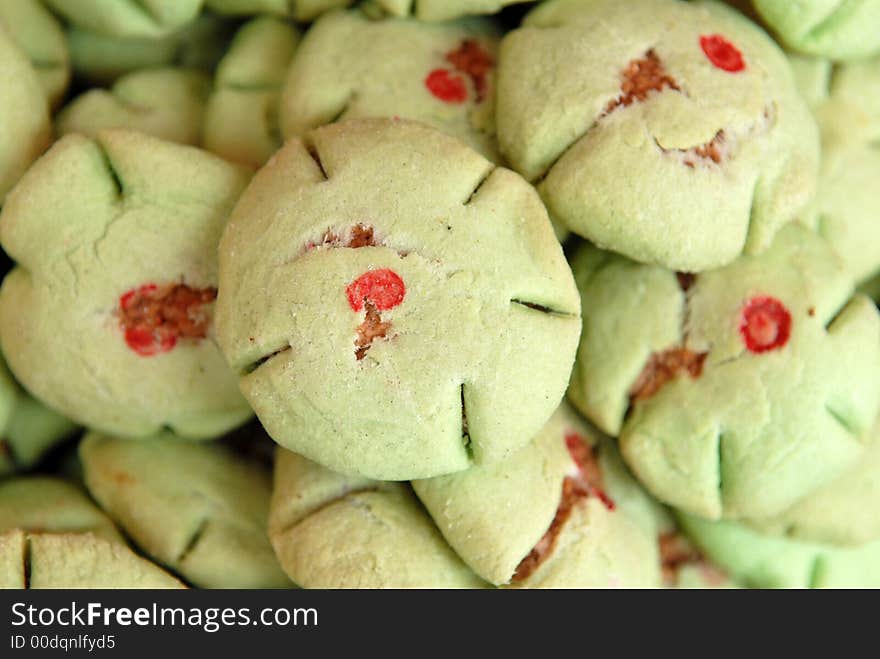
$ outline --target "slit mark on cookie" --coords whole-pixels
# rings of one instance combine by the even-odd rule
[[[195,548],[205,533],[209,523],[209,519],[202,519],[181,552],[178,556],[176,562],[179,563],[183,562]]]
[[[290,345],[286,345],[260,358],[248,365],[243,370],[243,374],[247,375],[255,371],[273,358],[292,349]]]
[[[208,307],[217,297],[217,289],[213,287],[196,288],[183,284],[167,284],[161,286],[151,283],[128,291],[120,297],[117,313],[127,346],[140,356],[149,357],[172,350],[180,339],[200,340],[206,337],[211,318]]]
[[[614,511],[616,507],[615,503],[605,492],[602,474],[594,450],[584,438],[574,431],[568,431],[563,439],[577,469],[577,473],[563,478],[561,498],[554,517],[547,531],[531,551],[518,565],[512,579],[513,583],[521,582],[535,572],[547,559],[553,553],[564,526],[572,514],[575,505],[590,497],[595,497],[610,511]]]
[[[666,89],[681,91],[677,82],[666,73],[663,63],[653,49],[649,49],[643,57],[631,61],[621,73],[622,78],[620,95],[606,106],[603,116],[609,114],[620,107],[626,107],[636,102],[643,102],[653,93],[658,93]]]
[[[32,554],[31,539],[29,534],[26,534],[24,542],[23,561],[22,569],[23,571],[23,589],[27,590],[30,588],[32,575]]]
[[[460,387],[460,398],[461,420],[461,433],[465,449],[468,454],[469,458],[473,458],[472,451],[472,444],[469,432],[468,416],[467,415],[464,388],[465,386],[463,382]]]
[[[317,166],[321,174],[325,180],[329,180],[329,177],[325,169],[319,153],[314,145],[307,145],[307,150],[310,156]]]
[[[476,185],[464,203],[464,205],[469,205],[475,198],[479,192],[495,170],[495,167],[491,167],[481,178]]]

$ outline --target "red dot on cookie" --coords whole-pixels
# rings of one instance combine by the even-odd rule
[[[717,34],[711,35],[704,35],[700,37],[700,45],[704,53],[714,66],[725,71],[733,73],[742,72],[745,68],[745,62],[741,52],[737,47],[721,35]]]
[[[748,350],[754,353],[761,353],[781,348],[785,346],[789,340],[791,328],[791,315],[785,306],[775,298],[762,296],[753,298],[747,302],[742,311],[742,315],[739,329]]]
[[[435,69],[429,73],[424,82],[429,91],[437,98],[447,103],[462,103],[466,101],[468,94],[466,85],[464,79],[459,75],[453,73],[446,69]]]
[[[405,297],[406,289],[402,278],[390,269],[381,269],[367,272],[360,276],[346,287],[346,292],[350,306],[356,313],[363,309],[365,301],[369,301],[380,311],[388,310],[400,304]]]
[[[153,332],[140,328],[130,328],[125,330],[125,340],[127,345],[135,352],[139,355],[147,357],[170,351],[175,347],[177,340],[175,336],[167,334],[163,335],[157,339]]]

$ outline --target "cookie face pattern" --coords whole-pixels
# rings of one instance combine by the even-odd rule
[[[183,442],[172,436],[162,435],[136,442],[91,432],[80,443],[79,453],[88,490],[139,548],[185,578],[190,584],[207,588],[284,588],[292,585],[279,566],[268,540],[267,523],[271,486],[269,473],[224,447],[214,444]]]
[[[496,53],[499,36],[496,28],[486,20],[474,20],[435,25],[400,19],[369,20],[361,11],[332,12],[321,18],[306,35],[292,62],[285,84],[281,102],[281,128],[286,137],[302,136],[315,127],[339,120],[368,117],[399,117],[422,121],[463,140],[494,162],[498,160],[494,137],[495,79]]]
[[[135,72],[119,78],[111,90],[91,89],[69,103],[58,115],[57,130],[61,136],[76,132],[93,138],[104,129],[131,129],[162,139],[183,144],[197,145],[201,140],[203,118],[211,81],[203,74],[181,68],[155,68]]]
[[[281,89],[289,65],[300,39],[299,31],[291,24],[273,17],[263,16],[248,22],[237,32],[228,52],[218,66],[215,78],[215,87],[207,106],[203,136],[205,148],[229,160],[255,169],[263,165],[281,145],[282,141],[279,124],[278,108]]]
[[[288,143],[256,176],[232,214],[221,244],[217,324],[221,346],[264,427],[278,443],[337,471],[394,480],[435,476],[502,459],[538,431],[557,406],[566,385],[580,324],[577,293],[567,264],[535,191],[512,172],[497,168],[462,143],[419,123],[388,120],[362,120],[327,126]]]
[[[446,544],[407,486],[399,483],[380,482],[337,474],[286,450],[278,449],[275,467],[275,488],[272,499],[269,530],[273,545],[282,565],[293,580],[303,588],[480,588],[486,585],[469,570]]]
[[[795,88],[785,54],[759,29],[721,3],[638,0],[634,2],[551,0],[531,11],[520,28],[504,37],[499,58],[497,127],[500,150],[515,169],[536,183],[552,217],[598,246],[640,261],[692,273],[728,264],[742,253],[758,253],[769,245],[778,228],[795,217],[814,191],[819,149],[817,129]]]
[[[612,443],[589,430],[566,405],[561,406],[532,442],[504,461],[457,474],[413,482],[413,488],[450,545],[475,572],[490,583],[520,588],[535,587],[654,587],[659,585],[658,559],[652,524],[641,523],[639,514],[632,514],[632,507],[644,509],[650,505],[648,498],[627,474]],[[617,505],[616,494],[626,503],[621,507]]]
[[[788,48],[807,54],[828,57],[835,60],[853,60],[880,53],[880,5],[872,0],[853,0],[843,3],[836,0],[808,0],[797,2],[785,0],[752,0],[754,7],[763,20]]]
[[[250,412],[214,339],[213,307],[217,289],[216,248],[229,211],[248,180],[248,175],[204,151],[160,141],[135,132],[109,131],[92,140],[74,134],[61,139],[33,168],[4,206],[0,226],[3,247],[18,263],[0,289],[0,335],[12,372],[34,394],[78,423],[124,436],[150,436],[165,426],[181,436],[197,438],[215,437],[248,418]],[[62,327],[66,340],[57,340]]]
[[[619,436],[623,457],[649,491],[666,503],[703,517],[767,517],[779,514],[812,491],[852,467],[864,455],[880,398],[880,318],[874,305],[862,295],[853,296],[853,281],[825,241],[796,223],[781,230],[771,248],[758,257],[742,257],[728,267],[689,278],[585,247],[572,262],[583,295],[584,330],[568,398],[604,431]]]

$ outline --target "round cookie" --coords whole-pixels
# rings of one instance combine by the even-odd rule
[[[75,26],[109,36],[126,37],[158,37],[166,35],[190,22],[198,16],[203,0],[45,0],[46,4],[69,22]]]
[[[4,198],[28,167],[49,144],[51,130],[48,104],[40,79],[21,50],[16,45],[4,27],[0,23],[0,89],[4,90],[0,98],[0,208],[4,203]]]
[[[880,540],[880,419],[870,433],[871,445],[868,451],[856,465],[839,478],[811,493],[788,510],[774,518],[748,521],[748,525],[764,535],[784,535],[789,538],[831,545],[856,546]]]
[[[873,0],[800,0],[796,2],[789,0],[751,0],[759,15],[787,47],[802,53],[827,57],[834,60],[849,60],[863,58],[880,52],[880,4]]]
[[[47,477],[11,478],[0,483],[0,588],[181,588],[182,584],[158,567],[134,554],[126,545],[110,520],[94,506],[78,488],[60,479]]]
[[[849,549],[773,536],[763,535],[745,526],[732,521],[713,522],[681,513],[678,521],[694,543],[716,564],[745,586],[754,588],[880,588],[880,540]]]
[[[880,399],[880,315],[870,299],[853,294],[853,281],[825,241],[798,224],[790,224],[779,233],[772,247],[759,256],[744,256],[725,268],[690,277],[638,263],[586,246],[574,257],[573,266],[582,296],[584,327],[569,396],[576,406],[605,432],[619,436],[622,454],[643,485],[660,500],[701,517],[767,517],[779,514],[812,491],[843,473],[864,456]]]
[[[594,588],[623,587],[647,588],[660,586],[658,550],[650,507],[654,505],[628,474],[612,442],[586,427],[564,403],[529,445],[502,462],[451,475],[412,482],[413,488],[451,547],[481,577],[494,584],[516,587]]]
[[[43,405],[27,393],[15,382],[4,361],[0,357],[0,476],[29,469],[35,465],[54,447],[74,433],[76,426],[71,422]]]
[[[175,65],[210,73],[223,55],[235,26],[228,21],[211,14],[202,14],[198,18],[170,34],[159,37],[125,37],[109,36],[72,26],[68,33],[72,65],[77,77],[91,84],[108,85],[121,76],[138,70]]]
[[[141,441],[123,440],[92,432],[80,444],[79,454],[83,465],[85,483],[90,493],[140,549],[196,586],[207,588],[283,588],[292,586],[278,564],[267,536],[267,522],[271,489],[270,474],[260,466],[242,458],[223,446],[191,443],[166,434]]]
[[[549,0],[530,12],[522,26],[504,37],[498,62],[497,133],[501,152],[524,177],[536,183],[552,217],[595,244],[639,261],[693,273],[723,266],[743,253],[756,254],[766,248],[779,228],[797,216],[814,191],[819,154],[818,131],[798,93],[785,55],[762,31],[732,9],[718,3],[671,0],[592,0]]]
[[[138,131],[165,140],[185,144],[196,145],[200,142],[205,109],[210,88],[210,79],[202,73],[180,68],[159,68],[136,71],[118,79],[110,90],[93,88],[74,99],[59,113],[57,120],[57,132],[61,136],[71,133],[78,133],[94,139],[101,130],[124,128]]]
[[[281,87],[300,38],[299,32],[293,25],[273,17],[265,16],[248,21],[237,33],[227,53],[221,61],[216,72],[214,88],[207,105],[204,123],[203,142],[205,148],[229,160],[256,169],[263,165],[282,144],[278,113]]]
[[[390,120],[359,120],[326,126],[287,143],[255,177],[231,216],[220,246],[220,291],[216,312],[219,342],[257,416],[276,442],[336,471],[390,480],[432,477],[503,459],[528,441],[550,417],[564,393],[580,329],[578,296],[572,276],[540,200],[531,187],[511,171],[496,167],[464,144],[420,123]]]
[[[217,282],[216,248],[229,212],[249,175],[206,152],[126,131],[108,131],[91,140],[79,135],[64,136],[28,173],[4,205],[0,221],[0,243],[19,265],[4,279],[0,295],[0,339],[11,370],[29,391],[55,409],[82,425],[127,436],[147,437],[166,427],[186,438],[213,438],[244,421],[251,414],[215,341],[212,318]]]
[[[461,561],[446,544],[407,486],[397,483],[371,481],[360,477],[348,477],[332,472],[293,453],[279,448],[276,455],[275,483],[270,512],[269,533],[280,563],[294,582],[305,588],[478,588],[486,586]]]
[[[286,138],[302,136],[315,127],[339,120],[367,117],[400,117],[422,121],[462,139],[491,160],[498,161],[494,133],[494,68],[499,34],[491,22],[477,19],[448,24],[424,24],[412,19],[371,20],[359,10],[334,12],[322,17],[306,34],[292,61],[283,90],[280,111],[282,132]]]
[[[9,35],[26,55],[37,74],[50,103],[54,107],[60,103],[67,89],[70,79],[70,56],[64,32],[59,22],[43,5],[39,0],[12,0],[0,3],[0,24],[5,27]]]

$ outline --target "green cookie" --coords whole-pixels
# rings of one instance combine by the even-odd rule
[[[75,26],[109,36],[126,37],[159,37],[170,33],[196,18],[204,0],[44,0],[51,8]]]
[[[813,194],[819,155],[818,133],[805,104],[796,91],[787,58],[765,33],[729,7],[713,2],[681,2],[677,0],[548,0],[529,13],[521,27],[502,40],[498,75],[497,126],[500,149],[517,171],[536,183],[552,217],[597,245],[639,261],[693,273],[725,265],[743,253],[758,253],[768,246],[779,228],[798,214]]]
[[[0,588],[179,588],[183,585],[159,568],[131,552],[111,522],[78,488],[60,479],[47,477],[30,477],[0,481]]]
[[[4,27],[0,23],[0,87],[3,91],[0,95],[0,207],[4,202],[4,198],[28,167],[49,144],[51,131],[48,104],[40,79],[25,55],[16,45]]]
[[[271,489],[270,475],[259,466],[243,459],[225,447],[184,442],[168,434],[141,441],[129,441],[90,432],[79,446],[86,484],[92,495],[140,549],[196,586],[211,588],[282,588],[292,586],[278,564],[267,536],[267,522]]]
[[[880,271],[880,200],[874,188],[880,177],[880,58],[845,64],[833,65],[827,60],[793,57],[793,66],[801,93],[808,100],[821,130],[823,150],[817,195],[805,214],[803,222],[823,235],[844,260],[858,282],[863,282]]]
[[[763,535],[733,521],[712,522],[681,513],[678,519],[688,535],[708,557],[746,587],[761,588],[880,588],[880,540],[856,547],[843,548],[773,536]]]
[[[384,15],[401,16],[412,15],[421,21],[446,21],[469,15],[492,14],[496,13],[506,6],[533,1],[531,0],[365,0],[362,6],[364,10],[372,15]]]
[[[762,18],[786,46],[798,52],[826,57],[836,60],[847,60],[863,58],[880,52],[880,4],[875,0],[752,0],[755,8]]]
[[[239,30],[216,72],[215,85],[206,109],[203,139],[205,148],[227,159],[255,169],[263,165],[282,145],[278,114],[281,87],[300,38],[300,32],[293,26],[280,19],[264,16],[250,21]]]
[[[491,22],[475,19],[463,22],[434,25],[406,19],[369,20],[361,11],[339,12],[325,15],[308,31],[295,55],[285,82],[281,103],[281,126],[284,137],[302,136],[315,127],[339,120],[366,117],[401,117],[423,121],[463,140],[491,160],[498,162],[494,133],[494,67],[499,34]]]
[[[550,417],[564,393],[580,329],[578,296],[572,276],[540,200],[529,185],[511,171],[496,167],[464,144],[420,123],[392,120],[361,120],[329,125],[288,143],[255,177],[234,211],[221,242],[217,328],[221,347],[264,427],[279,444],[339,472],[390,480],[432,477],[503,459],[528,441]]]
[[[234,27],[229,21],[210,14],[202,14],[198,18],[172,33],[159,37],[121,37],[104,35],[72,26],[68,33],[73,68],[79,78],[93,84],[108,85],[123,75],[142,69],[176,65],[208,72],[212,71],[224,53]]]
[[[880,400],[880,314],[868,298],[853,294],[853,281],[823,239],[796,223],[781,230],[771,248],[759,256],[744,256],[727,267],[688,278],[656,267],[640,265],[586,245],[575,257],[573,265],[582,295],[584,328],[569,396],[578,408],[608,434],[619,435],[623,457],[649,491],[668,504],[705,517],[768,517],[781,513],[807,494],[844,473],[864,455]]]
[[[793,539],[811,541],[829,545],[856,546],[880,540],[880,420],[871,431],[871,447],[856,465],[839,478],[815,491],[783,513],[771,519],[749,521],[749,526],[764,534],[783,535]]]
[[[530,444],[502,462],[447,476],[412,482],[415,491],[452,548],[481,577],[494,584],[521,587],[600,588],[607,587],[657,587],[660,583],[658,550],[651,509],[654,505],[628,474],[612,442],[586,427],[564,403]]]
[[[38,463],[46,453],[63,440],[72,435],[76,427],[68,420],[44,406],[21,388],[9,372],[4,361],[0,358],[0,476],[15,472],[29,469]]]
[[[5,204],[0,219],[0,243],[19,264],[5,279],[0,294],[0,340],[11,369],[26,388],[56,410],[83,425],[127,436],[146,437],[166,426],[183,437],[211,438],[243,422],[251,414],[215,341],[212,318],[217,282],[216,248],[229,211],[248,179],[247,174],[206,152],[126,131],[107,131],[92,140],[75,134],[64,137],[30,170]]]
[[[26,54],[37,74],[50,103],[54,107],[60,103],[67,89],[70,79],[70,57],[64,32],[59,22],[43,5],[39,0],[7,0],[0,3],[0,25],[5,27],[9,35],[20,49]]]
[[[102,130],[120,128],[135,130],[161,139],[184,144],[196,145],[200,142],[205,108],[210,90],[210,80],[205,74],[189,70],[174,68],[158,68],[138,71],[125,75],[114,84],[111,90],[91,89],[70,102],[59,114],[57,121],[57,131],[60,136],[75,132],[93,138]]]
[[[407,487],[397,483],[379,482],[336,474],[291,452],[279,449],[276,456],[275,483],[269,522],[270,537],[283,568],[298,585],[307,588],[479,588],[485,586],[461,561],[448,546]]]

